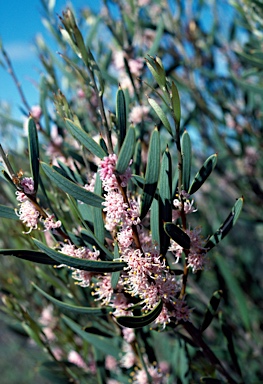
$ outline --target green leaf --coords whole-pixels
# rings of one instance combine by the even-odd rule
[[[195,193],[202,185],[209,176],[213,170],[217,162],[217,154],[214,154],[209,157],[206,160],[200,169],[195,176],[193,181],[189,189],[188,193],[191,194]]]
[[[160,243],[159,223],[159,204],[157,199],[153,199],[150,212],[151,233],[153,244],[159,245]]]
[[[177,127],[178,130],[180,126],[181,112],[180,99],[179,95],[178,90],[174,82],[172,82],[171,91],[171,99],[172,107],[176,123]]]
[[[226,339],[227,343],[228,350],[232,360],[233,365],[236,371],[242,379],[242,374],[235,349],[233,337],[233,332],[232,330],[223,319],[223,315],[221,312],[219,315],[220,324],[221,324],[222,331]]]
[[[191,171],[191,142],[190,137],[187,131],[184,131],[183,135],[182,136],[182,145],[181,143],[182,149],[182,168],[183,166],[182,173],[182,189],[186,191],[187,192],[189,188]]]
[[[163,89],[165,87],[166,83],[166,76],[165,71],[161,62],[159,58],[154,59],[153,57],[149,56],[148,56],[146,60],[147,67],[148,67],[158,85]]]
[[[138,140],[135,146],[135,150],[134,157],[133,166],[135,174],[139,175],[141,172],[141,153],[142,149],[141,142],[142,141]]]
[[[40,84],[39,90],[40,88],[40,105],[42,112],[44,118],[45,130],[49,138],[50,134],[50,123],[51,119],[50,119],[47,106],[48,96],[48,84],[46,78],[42,74]]]
[[[100,243],[104,243],[105,235],[104,223],[102,213],[102,208],[92,207],[93,211],[93,215],[94,221],[93,219],[94,227],[94,233],[96,238],[98,239]],[[97,195],[101,195],[102,193],[102,181],[101,181],[99,173],[97,173],[96,176],[94,191]],[[81,209],[80,205],[79,208]]]
[[[207,248],[207,251],[211,250],[214,246],[218,244],[229,232],[235,224],[241,212],[243,205],[243,197],[242,197],[238,199],[233,207],[231,212],[215,233],[215,234],[211,236],[207,242],[204,247]]]
[[[46,246],[46,245],[35,239],[33,239],[34,243],[43,251],[49,256],[61,264],[64,264],[70,267],[78,269],[96,273],[102,273],[118,271],[123,269],[126,265],[126,263],[122,262],[98,261],[85,259],[81,259],[74,257],[72,257],[56,251]]]
[[[160,139],[158,131],[156,127],[152,133],[149,146],[148,158],[146,171],[145,178],[145,183],[143,192],[142,196],[141,211],[141,220],[145,217],[150,207],[156,191],[159,176],[160,162]]]
[[[39,151],[38,138],[36,125],[34,119],[30,116],[28,120],[28,140],[29,156],[31,171],[32,177],[34,181],[34,190],[36,193],[38,189],[39,173]]]
[[[23,128],[23,122],[22,122],[2,113],[0,113],[0,118],[1,118],[7,123],[13,126],[17,126],[16,127],[24,129]]]
[[[61,264],[57,262],[44,253],[42,252],[31,250],[27,250],[21,249],[23,250],[13,249],[0,249],[0,254],[7,256],[14,256],[18,258],[36,263],[51,265],[58,265]]]
[[[207,307],[204,319],[200,328],[200,332],[204,332],[204,330],[208,328],[208,327],[211,323],[213,319],[216,314],[218,306],[219,306],[220,302],[223,293],[221,290],[217,290],[219,291],[214,292]]]
[[[125,96],[123,90],[119,87],[118,92],[117,90],[116,107],[116,119],[118,132],[119,138],[119,151],[121,148],[126,135],[127,121],[126,111],[126,107]]]
[[[101,197],[91,192],[86,190],[83,188],[72,182],[60,174],[51,167],[45,163],[41,162],[42,167],[47,176],[62,190],[70,195],[76,199],[81,201],[89,205],[101,208],[101,203],[105,200]]]
[[[72,135],[73,136],[86,148],[94,155],[100,158],[101,159],[108,155],[107,154],[100,145],[79,126],[74,122],[66,118],[65,121],[66,126]]]
[[[143,189],[145,185],[145,181],[144,177],[137,175],[133,174],[131,178],[131,180],[134,184],[142,189]]]
[[[152,107],[159,118],[164,126],[171,135],[172,135],[172,130],[169,122],[164,111],[163,110],[154,99],[148,97],[148,101],[151,106]]]
[[[159,48],[160,43],[163,35],[164,29],[164,23],[162,18],[160,18],[159,21],[155,35],[155,37],[150,49],[147,54],[147,56],[154,56],[158,50]]]
[[[118,345],[116,345],[116,341],[112,338],[105,337],[100,335],[93,334],[86,332],[76,323],[75,322],[64,315],[63,314],[62,318],[67,325],[78,335],[84,340],[91,344],[96,348],[101,351],[106,355],[110,355],[116,358],[117,360],[119,357],[120,349]]]
[[[168,148],[167,148],[163,155],[161,166],[159,182],[158,186],[159,192],[159,221],[160,235],[159,233],[160,239],[160,254],[165,255],[167,251],[170,241],[169,237],[164,230],[163,223],[172,221],[172,168],[171,157]]]
[[[152,311],[151,311],[146,314],[139,316],[122,316],[116,317],[117,322],[122,326],[129,328],[141,328],[152,323],[159,315],[161,313],[163,305],[162,301],[161,299]]]
[[[250,314],[247,305],[247,301],[245,295],[240,286],[232,270],[230,269],[225,260],[221,255],[217,254],[215,258],[216,263],[226,283],[231,294],[235,300],[238,310],[240,319],[246,329],[249,331],[251,328]]]
[[[222,384],[222,381],[218,379],[207,377],[204,377],[200,378],[201,383],[210,384]]]
[[[93,55],[89,48],[88,50],[89,60],[89,65],[92,71],[99,82],[99,87],[97,84],[97,86],[99,90],[99,94],[100,98],[103,94],[104,92],[104,80],[103,78],[99,67],[95,60]],[[85,51],[86,49],[86,48],[84,44],[83,43]]]
[[[36,289],[44,296],[53,303],[59,307],[67,311],[80,313],[85,314],[87,314],[97,316],[103,316],[108,313],[112,312],[112,307],[88,307],[78,306],[66,303],[63,302],[56,299],[52,296],[48,294],[36,285],[36,284],[32,283],[33,287]]]
[[[128,131],[123,142],[118,158],[118,160],[116,166],[116,170],[120,175],[124,173],[128,167],[133,156],[135,147],[135,127],[131,126]]]
[[[170,223],[166,223],[164,224],[164,228],[167,234],[178,244],[185,249],[190,249],[190,239],[188,235],[179,227],[173,223],[171,221]]]
[[[97,245],[99,249],[105,253],[107,260],[113,260],[114,258],[113,254],[110,251],[107,247],[105,247],[103,243],[99,241],[92,231],[86,225],[85,229],[81,230],[81,233],[82,237],[89,237],[94,240],[94,241]]]
[[[116,271],[118,272],[113,272],[111,278],[111,286],[114,290],[116,288],[119,280],[120,275],[120,271]],[[114,246],[114,260],[119,259],[120,255],[119,256],[119,251],[117,243],[117,241]]]
[[[17,214],[15,212],[14,208],[9,207],[4,205],[0,205],[0,217],[5,218],[16,220],[19,220],[19,218]]]

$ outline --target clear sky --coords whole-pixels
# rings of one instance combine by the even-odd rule
[[[40,76],[41,65],[34,50],[34,39],[37,33],[41,33],[47,42],[49,35],[41,21],[43,15],[41,1],[39,0],[0,0],[0,38],[12,61],[13,66],[22,86],[30,105],[38,104],[38,93],[35,85],[38,81]],[[0,65],[0,100],[6,101],[12,105],[14,114],[18,118],[21,114],[18,108],[21,103],[19,95],[11,77],[4,68]],[[100,7],[100,0],[73,0],[74,9],[78,10],[84,6],[89,6],[96,9]],[[55,12],[60,15],[69,3],[65,0],[56,0]],[[56,53],[56,47],[53,42],[52,47]]]

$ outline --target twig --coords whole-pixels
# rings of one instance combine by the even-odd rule
[[[31,109],[27,101],[23,91],[20,83],[15,73],[10,59],[7,53],[3,47],[2,48],[1,47],[2,53],[7,64],[8,70],[8,71],[13,79],[16,86],[20,95],[22,101],[24,105],[28,111],[28,113]]]

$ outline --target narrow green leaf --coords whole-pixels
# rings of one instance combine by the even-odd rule
[[[152,323],[159,315],[161,313],[163,305],[162,301],[161,299],[157,305],[156,305],[154,309],[146,314],[139,316],[122,316],[116,317],[117,322],[122,326],[129,328],[141,328]]]
[[[167,234],[178,244],[185,249],[190,249],[190,239],[188,235],[179,227],[173,223],[171,221],[170,223],[166,223],[164,224],[164,228]]]
[[[0,249],[0,254],[7,256],[14,256],[18,258],[36,263],[51,265],[58,265],[61,264],[55,261],[47,255],[45,253],[37,251],[20,249],[21,250],[15,249]]]
[[[111,278],[111,285],[114,290],[117,286],[120,275],[120,271],[116,271],[118,272],[113,272]],[[114,260],[119,259],[120,255],[119,256],[119,251],[117,243],[117,241],[114,246]]]
[[[232,270],[230,269],[225,260],[221,255],[217,254],[215,258],[216,263],[219,269],[221,274],[226,282],[228,288],[232,295],[235,300],[241,320],[244,326],[247,330],[251,330],[251,324],[249,311],[247,307],[247,301],[245,295],[240,286]]]
[[[34,181],[34,190],[36,193],[38,189],[39,175],[39,151],[38,138],[36,125],[34,119],[30,116],[28,120],[28,142],[29,156],[31,171],[32,177]]]
[[[187,192],[189,188],[191,171],[191,142],[190,137],[187,131],[184,131],[183,135],[182,136],[182,145],[181,143],[182,151],[182,164],[183,168],[182,173],[182,184],[183,182],[182,189]]]
[[[145,217],[150,207],[156,191],[159,176],[160,162],[160,138],[158,130],[157,131],[157,127],[152,133],[149,146],[148,158],[146,171],[145,178],[145,183],[143,192],[142,196],[141,211],[141,219]]]
[[[110,338],[86,332],[76,323],[75,322],[64,315],[62,317],[65,323],[78,335],[84,340],[91,344],[96,348],[101,351],[106,355],[110,355],[109,354],[117,359],[119,358],[120,349],[118,345],[116,345],[116,343],[113,338],[109,337]]]
[[[45,126],[45,130],[47,134],[48,138],[50,135],[50,124],[51,120],[49,116],[47,105],[48,95],[48,86],[46,78],[42,74],[39,90],[40,88],[40,105],[44,119]]]
[[[33,287],[36,289],[44,296],[53,303],[59,307],[67,311],[81,313],[98,316],[103,316],[108,313],[112,312],[112,307],[88,307],[78,306],[66,303],[63,302],[58,300],[52,296],[48,294],[36,285],[36,284],[32,283]]]
[[[161,88],[162,90],[165,86],[166,82],[166,76],[165,71],[163,67],[160,63],[160,59],[159,62],[151,56],[148,56],[146,60],[146,62],[147,66],[154,78],[157,83]]]
[[[123,90],[119,87],[118,92],[117,90],[116,107],[116,114],[117,126],[119,138],[119,151],[121,148],[126,135],[127,121],[126,111],[126,107],[125,96]]]
[[[125,172],[129,165],[134,153],[135,145],[135,128],[131,125],[126,135],[121,148],[116,166],[116,170],[119,174],[123,174]]]
[[[158,246],[160,245],[160,241],[159,224],[159,204],[157,199],[153,199],[150,212],[151,233],[153,244],[156,244]]]
[[[141,153],[142,149],[141,144],[141,140],[138,140],[135,146],[134,158],[133,165],[134,173],[138,175],[141,173],[141,163],[142,165],[141,158]]]
[[[174,115],[176,122],[177,128],[178,130],[180,126],[181,112],[180,98],[179,95],[178,90],[174,82],[172,82],[171,93],[171,101]]]
[[[104,92],[104,80],[102,76],[102,74],[98,65],[94,58],[94,57],[90,49],[88,49],[89,61],[89,66],[90,66],[98,81],[99,81],[99,85],[97,85],[97,86],[99,90],[99,96],[102,96]],[[84,49],[86,50],[85,46],[84,44]]]
[[[163,35],[164,29],[164,23],[162,18],[160,18],[159,21],[155,35],[155,37],[150,49],[147,54],[147,56],[154,56],[157,52],[159,48],[161,40]]]
[[[66,126],[72,135],[73,136],[86,148],[94,155],[100,158],[101,159],[106,156],[107,156],[107,154],[99,144],[87,133],[79,126],[74,122],[66,118],[65,120]]]
[[[217,162],[217,154],[214,154],[209,157],[206,160],[200,169],[195,176],[193,181],[189,189],[188,193],[191,194],[195,193],[202,185],[209,176],[213,170]]]
[[[33,239],[34,242],[38,247],[40,249],[53,259],[60,263],[60,264],[64,264],[70,267],[91,272],[98,273],[112,272],[122,270],[127,264],[123,262],[99,261],[75,258],[56,251],[46,246],[46,245],[35,239]]]
[[[200,329],[201,332],[205,332],[203,331],[208,328],[208,327],[211,323],[213,319],[216,314],[216,312],[220,303],[221,298],[223,293],[221,290],[217,290],[219,291],[214,292],[207,307],[205,315],[201,326]]]
[[[106,259],[111,261],[112,259],[113,261],[114,257],[113,255],[107,247],[105,247],[103,243],[99,241],[92,231],[86,225],[85,229],[81,230],[81,234],[84,239],[85,235],[87,237],[89,237],[94,240],[94,241],[97,245],[99,249],[105,253],[106,257]]]
[[[165,255],[167,251],[170,242],[170,238],[164,230],[163,223],[172,221],[172,168],[171,157],[168,148],[167,148],[163,155],[161,166],[159,181],[158,187],[159,191],[159,221],[160,235],[159,233],[160,239],[160,254]]]
[[[144,177],[137,175],[133,174],[131,178],[131,180],[134,184],[142,189],[143,189],[145,185],[145,181]]]
[[[234,366],[236,371],[242,379],[242,374],[235,349],[233,337],[233,332],[223,318],[223,314],[221,312],[219,315],[220,324],[221,324],[222,331],[226,339],[227,343],[228,350],[232,360],[233,366]]]
[[[93,216],[94,232],[95,236],[99,241],[100,243],[104,243],[105,235],[104,223],[102,213],[102,208],[92,207],[93,211]],[[101,196],[102,192],[102,181],[101,181],[99,173],[97,173],[96,178],[95,184],[94,191],[97,195]]]
[[[242,197],[238,199],[233,207],[231,212],[215,233],[215,234],[211,236],[206,244],[205,243],[205,248],[207,248],[207,251],[211,250],[214,246],[218,244],[229,232],[235,224],[241,212],[243,205],[243,197]]]
[[[19,218],[17,214],[15,212],[14,208],[9,207],[4,205],[0,205],[0,217],[5,218],[16,220],[19,220]]]
[[[148,97],[148,101],[151,106],[152,107],[159,118],[164,126],[171,135],[172,135],[172,130],[169,122],[164,111],[162,109],[154,99]]]
[[[83,180],[79,177],[79,175],[70,168],[68,166],[58,159],[57,160],[59,167],[53,166],[53,169],[60,173],[63,176],[69,179],[74,182],[76,182],[82,185],[84,185],[84,184]],[[61,171],[62,168],[62,173]]]
[[[15,126],[19,128],[23,129],[23,122],[18,120],[14,119],[11,117],[2,113],[0,113],[0,118],[1,118],[7,123],[13,126]]]
[[[47,176],[62,190],[70,195],[76,199],[81,201],[89,205],[101,208],[101,203],[105,200],[101,197],[81,187],[64,177],[47,164],[43,162],[41,162],[42,167]]]

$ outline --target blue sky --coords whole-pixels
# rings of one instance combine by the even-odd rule
[[[2,0],[0,3],[0,38],[11,59],[15,71],[30,105],[38,104],[38,94],[35,83],[39,81],[41,67],[34,49],[34,39],[38,32],[42,34],[48,43],[49,35],[42,23],[41,19],[43,14],[41,0],[25,0],[27,1],[16,0],[6,1]],[[22,116],[19,111],[19,105],[21,105],[20,97],[11,77],[0,65],[0,100],[6,101],[12,105],[13,112],[16,117]],[[92,0],[73,0],[74,9],[78,10],[84,6],[94,7],[98,9],[100,5],[100,1]],[[65,0],[56,0],[55,12],[60,15],[69,3]],[[56,53],[56,47],[54,43],[51,46]]]

